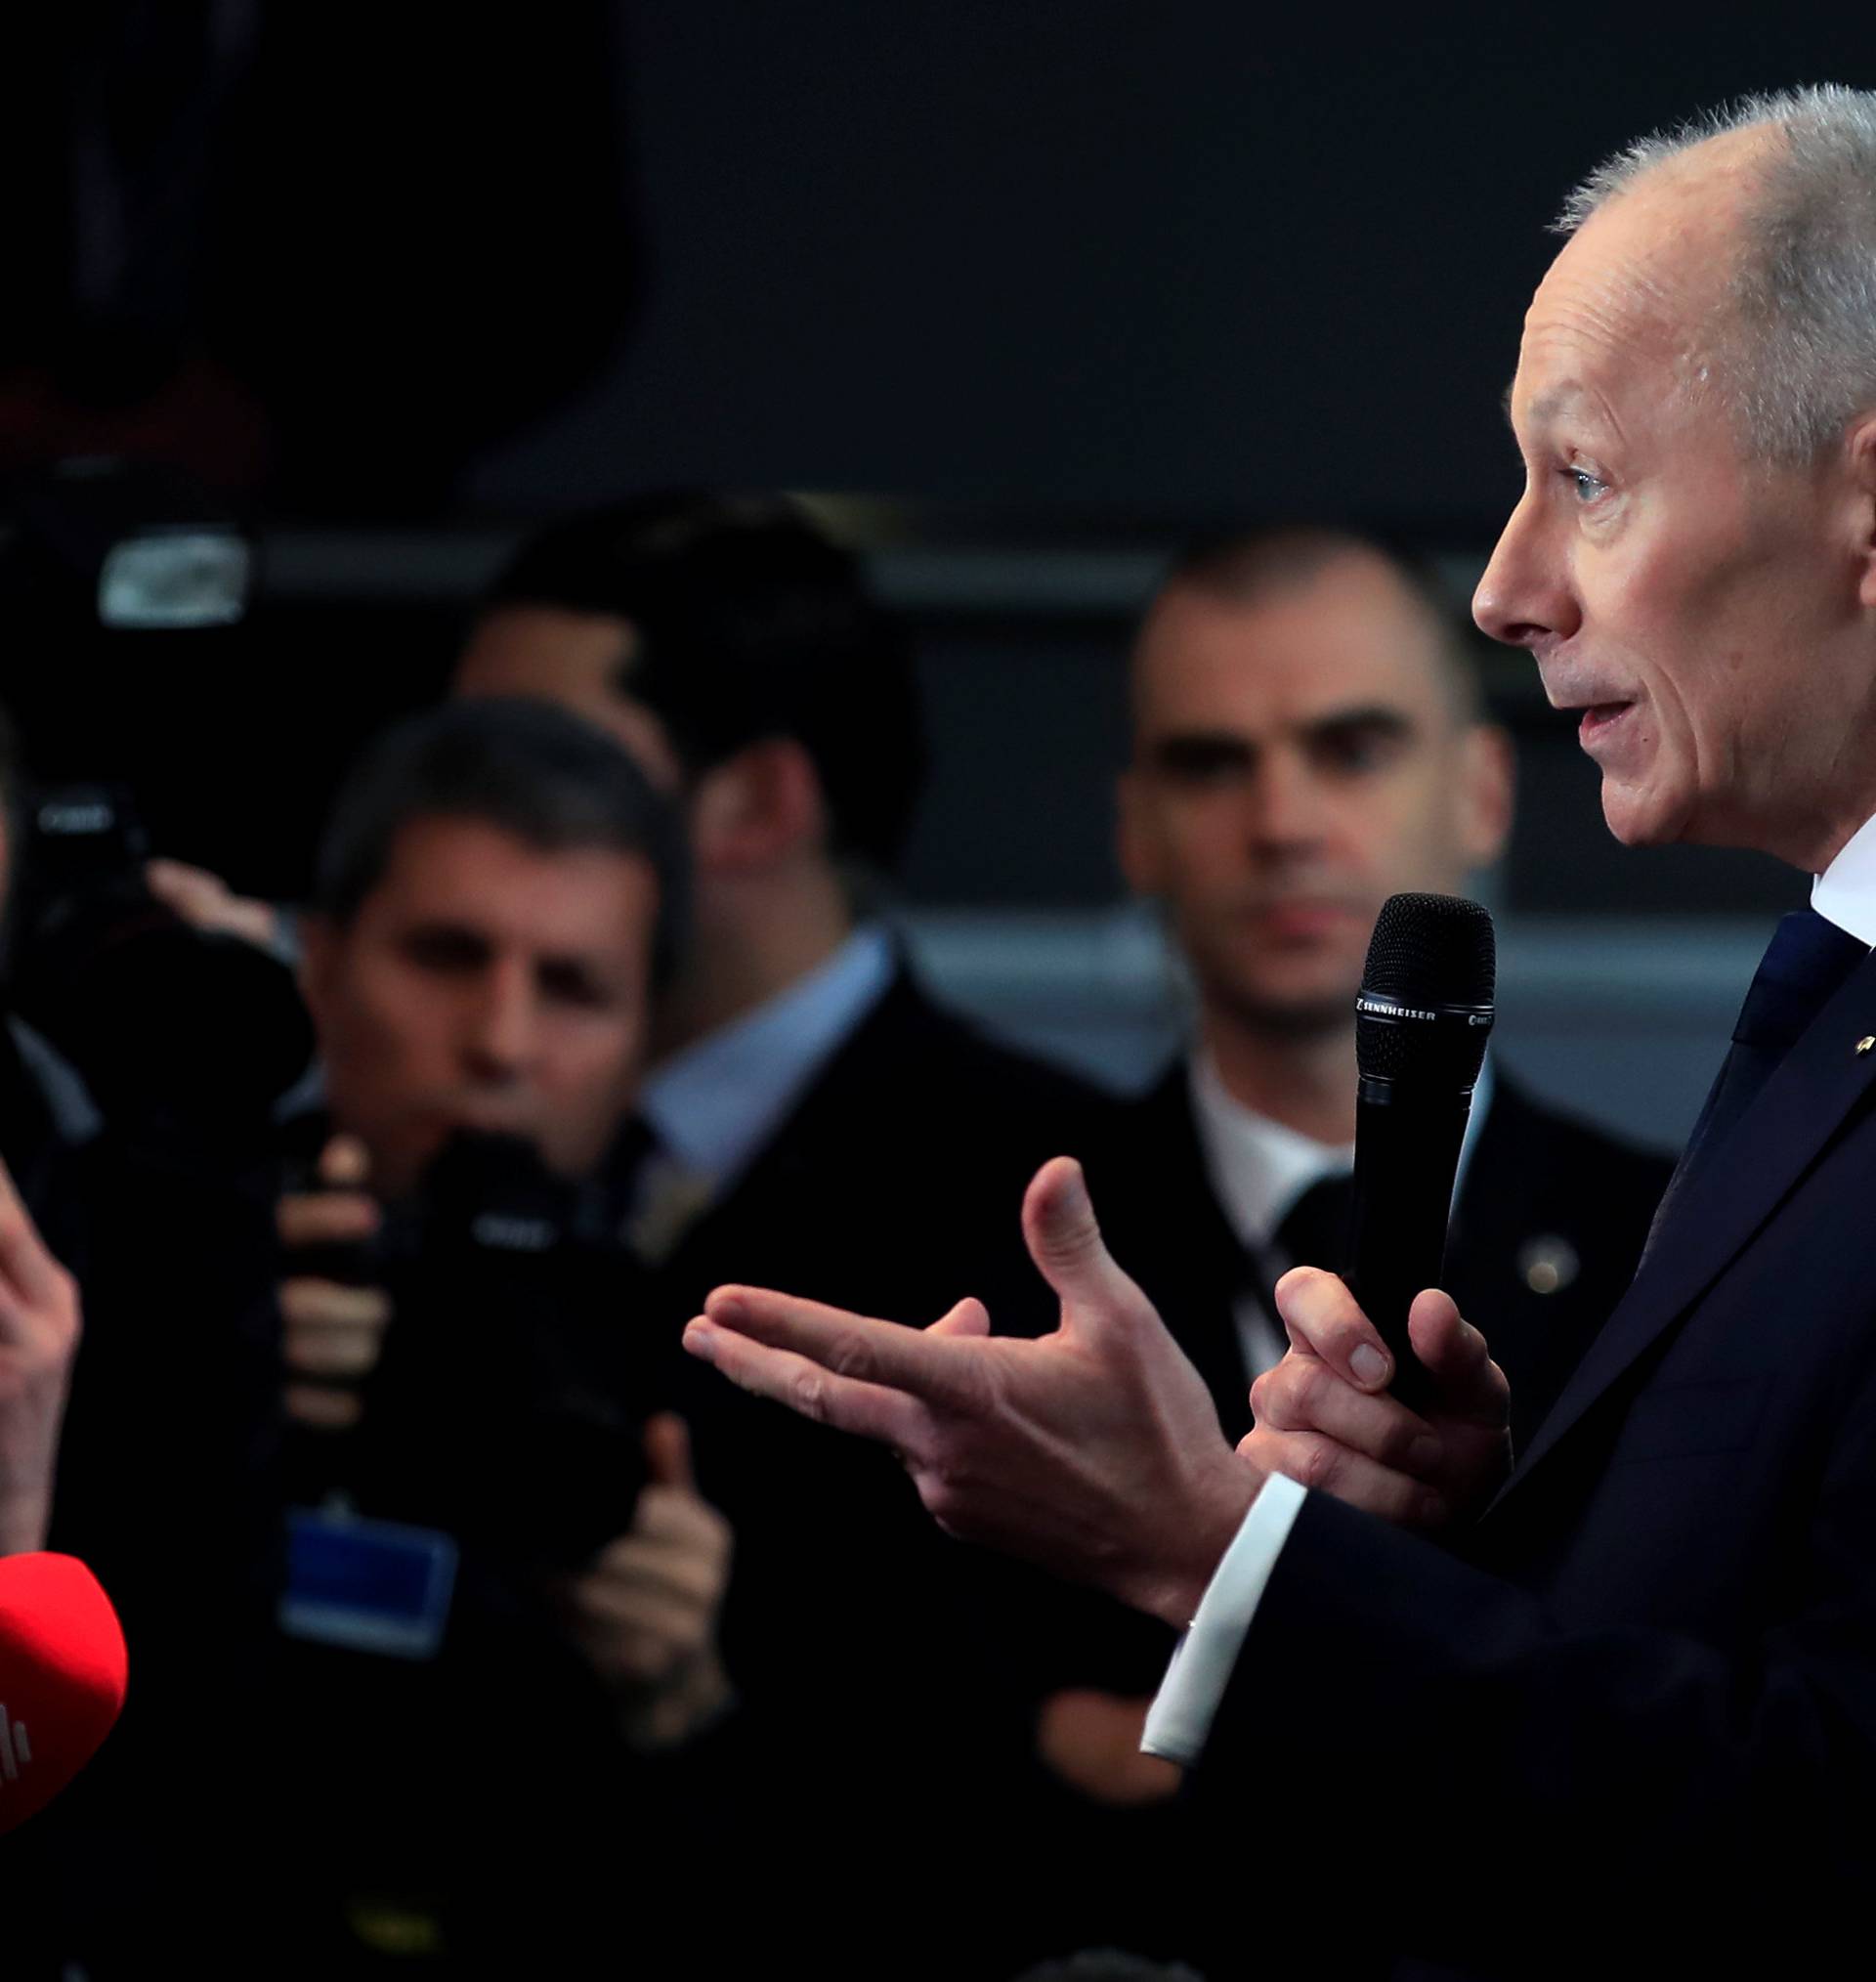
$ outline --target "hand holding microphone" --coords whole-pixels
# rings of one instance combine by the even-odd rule
[[[1448,1218],[1471,1099],[1494,1013],[1495,949],[1490,917],[1478,904],[1453,897],[1407,894],[1390,897],[1377,922],[1357,1004],[1358,1095],[1354,1201],[1346,1258],[1296,1269],[1277,1284],[1278,1307],[1291,1342],[1289,1355],[1251,1389],[1257,1428],[1238,1448],[1247,1459],[1401,1524],[1434,1528],[1480,1507],[1510,1469],[1509,1390],[1483,1340],[1436,1285],[1442,1273]]]
[[[1434,1530],[1479,1510],[1510,1471],[1509,1389],[1479,1331],[1466,1322],[1449,1297],[1437,1289],[1424,1290],[1411,1305],[1411,1344],[1422,1382],[1420,1409],[1411,1409],[1388,1390],[1397,1373],[1394,1357],[1346,1285],[1331,1272],[1308,1267],[1295,1269],[1278,1283],[1277,1302],[1293,1346],[1284,1360],[1254,1383],[1250,1396],[1257,1428],[1237,1447],[1262,1473],[1279,1473],[1399,1525]]]

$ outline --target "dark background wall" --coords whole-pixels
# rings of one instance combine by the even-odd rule
[[[624,358],[572,407],[489,457],[466,487],[497,509],[545,509],[651,480],[691,479],[848,490],[1121,522],[1252,508],[1367,514],[1468,545],[1487,542],[1515,480],[1499,406],[1526,299],[1553,249],[1543,231],[1566,188],[1616,144],[1742,91],[1814,80],[1876,82],[1876,39],[1857,11],[1810,1],[1776,10],[1553,8],[1275,9],[1211,0],[645,0],[626,15],[622,80],[645,257],[643,308]]]
[[[960,975],[1045,1011],[1077,973],[1139,999],[1157,967],[1137,949],[1024,949],[1018,926],[1095,927],[1120,897],[1107,844],[1127,634],[1161,555],[1195,526],[1304,514],[1386,526],[1440,558],[1458,614],[1518,481],[1499,403],[1562,193],[1615,144],[1747,90],[1818,79],[1876,84],[1876,38],[1855,12],[1808,0],[1761,15],[1430,8],[1378,26],[1366,11],[1253,9],[1227,0],[660,0],[485,10],[102,0],[32,23],[0,86],[22,305],[0,339],[0,470],[105,446],[188,459],[237,484],[266,538],[266,602],[238,641],[101,663],[0,634],[0,697],[31,707],[28,748],[62,771],[129,776],[164,847],[273,894],[296,890],[326,795],[364,733],[437,691],[466,603],[528,522],[660,483],[818,491],[917,629],[936,764],[905,881],[927,923],[961,913],[990,933],[953,944]],[[1595,776],[1516,656],[1487,665],[1493,706],[1517,733],[1525,797],[1511,860],[1488,882],[1527,988],[1554,1015],[1556,1086],[1574,1086],[1585,1012],[1629,1054],[1607,1102],[1671,1134],[1691,1104],[1765,915],[1802,896],[1803,882],[1761,861],[1682,850],[1628,854],[1601,828]]]

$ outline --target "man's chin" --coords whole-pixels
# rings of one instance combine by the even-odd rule
[[[1625,846],[1640,847],[1672,844],[1687,837],[1688,805],[1671,803],[1646,788],[1618,783],[1605,774],[1600,794],[1604,821],[1613,837]]]
[[[1239,1026],[1265,1037],[1300,1042],[1323,1039],[1350,1029],[1354,1021],[1354,988],[1339,988],[1334,991],[1284,996],[1237,991],[1224,1001]]]

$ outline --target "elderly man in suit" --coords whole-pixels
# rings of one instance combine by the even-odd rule
[[[739,1380],[896,1447],[942,1524],[1044,1560],[1189,1629],[1146,1733],[1215,1792],[1220,1835],[1287,1847],[1298,1883],[1245,1894],[1244,1956],[1286,1916],[1332,1960],[1364,1923],[1391,1954],[1468,1974],[1728,1964],[1806,1966],[1858,1920],[1876,1814],[1876,1252],[1867,1206],[1876,1146],[1876,97],[1830,87],[1770,98],[1615,157],[1570,202],[1566,242],[1529,307],[1509,410],[1528,479],[1474,603],[1485,628],[1533,654],[1553,704],[1577,710],[1617,837],[1759,846],[1816,877],[1812,908],[1780,925],[1635,1279],[1514,1467],[1488,1314],[1468,1322],[1438,1290],[1419,1295],[1411,1332],[1438,1393],[1424,1418],[1389,1398],[1389,1355],[1335,1276],[1300,1268],[1279,1290],[1292,1352],[1253,1392],[1258,1428],[1233,1451],[1200,1379],[1105,1248],[1074,1165],[1045,1166],[1024,1207],[1032,1252],[1064,1302],[1061,1331],[1037,1343],[987,1340],[982,1309],[965,1301],[919,1336],[779,1295],[720,1290],[691,1347]]]

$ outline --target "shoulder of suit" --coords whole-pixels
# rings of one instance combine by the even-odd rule
[[[1065,1066],[995,1037],[980,1021],[936,997],[903,959],[881,997],[838,1054],[831,1075],[841,1060],[870,1079],[888,1068],[895,1077],[921,1088],[963,1082],[970,1089],[990,1091],[1008,1101],[1102,1114],[1120,1105],[1115,1096]]]
[[[1656,1174],[1664,1182],[1676,1159],[1666,1146],[1648,1146],[1572,1111],[1538,1099],[1519,1082],[1495,1067],[1490,1111],[1480,1134],[1497,1142],[1532,1146],[1540,1143],[1553,1152],[1559,1164],[1575,1167],[1606,1166],[1624,1178]]]

